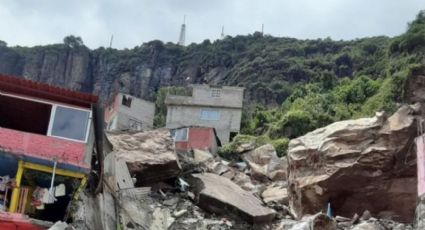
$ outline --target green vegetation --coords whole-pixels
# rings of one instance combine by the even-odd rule
[[[294,138],[313,130],[339,120],[371,116],[377,111],[395,112],[398,103],[404,103],[404,96],[405,82],[415,69],[421,66],[425,51],[425,12],[421,11],[415,21],[409,24],[406,33],[392,39],[383,37],[361,39],[349,42],[333,42],[329,40],[308,41],[302,53],[295,45],[292,49],[292,54],[300,54],[300,58],[288,66],[288,70],[304,73],[294,75],[308,79],[303,84],[295,83],[292,90],[285,89],[286,92],[291,92],[280,107],[268,110],[263,107],[259,106],[244,114],[242,124],[242,133],[269,138],[267,142],[273,144],[280,156],[286,155],[288,144],[288,138]],[[239,140],[222,147],[222,154],[228,157]],[[318,50],[322,51],[306,56],[306,50]],[[338,51],[333,53],[332,49],[339,46]],[[261,58],[255,57],[254,62],[259,62]]]

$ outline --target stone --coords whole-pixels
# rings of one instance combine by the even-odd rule
[[[241,143],[236,146],[236,153],[240,154],[251,150],[255,149],[256,145],[254,140],[244,143]]]
[[[364,221],[367,220],[368,220],[372,217],[370,212],[367,210],[365,210],[362,215],[360,219]]]
[[[206,173],[202,174],[192,174],[192,178],[190,180],[191,187],[196,196],[196,202],[198,206],[213,213],[224,214],[243,219],[251,223],[263,223],[272,221],[276,214],[275,211],[265,207],[259,199],[250,193],[244,190],[228,179],[211,173]]]
[[[282,180],[286,180],[286,175],[287,165],[285,161],[277,156],[276,152],[274,148],[271,144],[266,144],[244,154],[242,157],[249,167],[251,171],[251,176],[258,180],[265,181],[269,179],[273,181]]]
[[[213,159],[213,155],[210,152],[202,150],[196,149],[193,150],[194,158],[194,162],[197,163],[201,163],[207,161],[211,159]]]
[[[108,133],[107,136],[113,146],[113,154],[115,154],[117,159],[124,160],[127,164],[130,174],[136,176],[137,180],[136,187],[140,186],[166,180],[177,176],[181,172],[181,167],[176,153],[175,152],[173,139],[167,129],[158,129],[146,132],[116,132]]]
[[[271,187],[266,188],[266,189],[261,195],[262,198],[265,203],[276,202],[278,203],[287,205],[288,203],[288,195],[287,190],[286,188],[270,186]]]
[[[173,218],[167,209],[155,208],[152,214],[152,222],[150,228],[152,230],[160,230],[167,229],[172,225],[175,220],[175,218]]]
[[[292,226],[289,230],[337,230],[337,225],[335,221],[334,221],[326,215],[321,213],[311,216],[307,216],[302,218],[301,222]]]
[[[353,227],[352,230],[385,230],[384,228],[374,223],[362,222],[364,223],[361,223]]]
[[[175,211],[173,214],[173,216],[177,218],[178,218],[184,215],[184,214],[188,212],[186,209],[181,209],[183,210]]]
[[[337,222],[348,222],[352,220],[349,218],[344,217],[340,216],[336,216],[335,219]]]
[[[352,225],[357,224],[360,218],[360,217],[356,212],[350,222],[351,224]]]
[[[422,194],[422,195],[418,197],[418,199],[415,216],[416,218],[415,223],[417,227],[417,229],[425,229],[425,194]]]
[[[366,209],[370,211],[372,215],[380,218],[389,214],[396,220],[402,222],[412,222],[416,200],[416,157],[412,146],[417,133],[417,123],[418,109],[413,106],[401,106],[401,108],[387,119],[384,113],[377,113],[375,117],[336,122],[325,127],[313,131],[290,141],[288,153],[289,181],[288,191],[290,199],[290,206],[298,218],[304,215],[326,210],[328,202],[330,201],[333,213],[344,216],[352,216],[356,213],[361,213]]]

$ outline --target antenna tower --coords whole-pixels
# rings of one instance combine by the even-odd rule
[[[184,15],[184,19],[183,23],[181,27],[180,34],[179,38],[178,45],[184,46],[185,45],[185,41],[186,27],[185,21],[186,15]]]
[[[112,33],[110,40],[109,48],[113,47],[112,46],[113,40],[113,35]]]
[[[224,26],[222,26],[221,39],[224,39],[225,36],[224,31]]]

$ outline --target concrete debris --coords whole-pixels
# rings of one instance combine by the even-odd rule
[[[113,152],[117,159],[123,159],[127,164],[131,175],[135,175],[137,179],[136,186],[144,185],[161,181],[176,177],[181,171],[181,167],[177,155],[174,150],[174,145],[172,137],[167,129],[159,129],[146,132],[126,133],[115,132],[106,134],[113,146]]]
[[[246,220],[251,223],[269,222],[272,221],[276,213],[272,210],[263,206],[260,200],[248,192],[242,189],[237,185],[228,179],[211,173],[207,173],[203,174],[192,174],[193,178],[191,181],[196,197],[197,205],[204,209],[215,213],[232,215],[237,218],[241,218]]]
[[[72,230],[73,228],[66,223],[61,221],[56,222],[53,226],[52,226],[47,230]]]
[[[286,180],[286,175],[287,165],[286,161],[283,160],[278,157],[274,148],[271,144],[266,144],[244,154],[243,154],[242,158],[247,164],[250,168],[252,177],[258,180],[262,181],[266,181],[269,179],[273,181],[280,180]]]
[[[387,119],[383,113],[378,113],[375,117],[337,122],[309,133],[304,136],[291,140],[289,144],[289,182],[290,206],[299,218],[307,214],[312,214],[326,209],[327,203],[330,202],[334,213],[345,216],[352,216],[356,213],[361,213],[365,210],[369,210],[372,215],[381,218],[390,218],[404,222],[412,222],[416,200],[416,158],[412,147],[414,139],[417,135],[416,116],[421,109],[416,106],[403,106],[393,115]]]

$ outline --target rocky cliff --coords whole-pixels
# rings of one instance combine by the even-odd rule
[[[10,47],[0,44],[0,73],[21,76],[33,80],[97,94],[104,100],[117,90],[154,101],[155,94],[160,87],[169,86],[184,86],[194,83],[204,83],[220,85],[236,85],[246,87],[245,100],[273,107],[280,104],[291,94],[293,86],[300,82],[319,81],[324,75],[338,77],[352,77],[354,73],[378,74],[381,69],[370,69],[370,63],[378,63],[383,50],[390,39],[382,37],[363,39],[354,41],[310,40],[300,40],[288,38],[277,38],[256,33],[248,36],[239,36],[211,42],[207,40],[200,44],[192,44],[184,48],[171,43],[164,44],[160,41],[152,41],[136,47],[122,50],[99,48],[91,51],[81,43],[73,44],[59,44],[31,47]],[[356,59],[349,54],[350,50],[360,53],[365,59]]]

